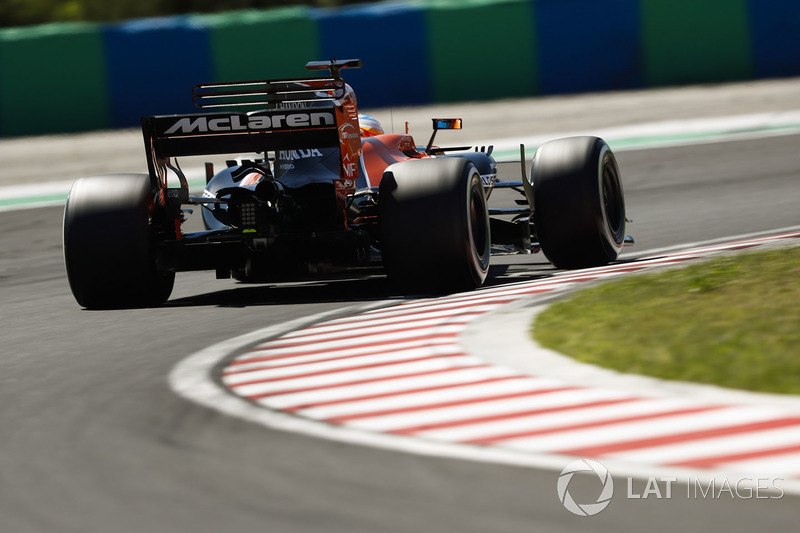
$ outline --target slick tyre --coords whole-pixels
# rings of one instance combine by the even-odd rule
[[[78,303],[87,309],[143,307],[161,304],[168,299],[174,285],[174,272],[161,267],[155,244],[155,232],[151,221],[154,203],[154,195],[148,175],[132,174],[94,176],[80,179],[72,186],[65,209],[63,231],[65,265],[71,290]]]
[[[379,215],[381,250],[385,267],[390,278],[405,292],[431,292],[440,293],[474,289],[484,283],[489,267],[491,247],[487,203],[480,175],[473,164],[465,158],[449,158],[416,160],[397,163],[388,167],[381,180],[379,192]]]
[[[534,199],[533,221],[536,235],[545,255],[555,267],[568,269],[602,266],[616,259],[624,244],[626,218],[624,197],[617,161],[605,141],[596,137],[571,137],[545,143],[537,150],[532,168]]]

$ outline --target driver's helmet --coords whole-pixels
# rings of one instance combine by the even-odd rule
[[[384,134],[384,131],[380,123],[374,118],[365,114],[359,114],[358,117],[361,137],[364,138]]]

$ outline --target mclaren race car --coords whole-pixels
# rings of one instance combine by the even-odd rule
[[[326,75],[308,78],[201,84],[193,87],[193,101],[202,113],[141,118],[149,173],[92,176],[78,180],[71,189],[64,214],[64,254],[69,283],[77,302],[88,309],[158,305],[168,300],[177,271],[214,270],[217,278],[233,278],[245,282],[272,282],[384,271],[400,290],[412,293],[469,290],[481,286],[487,276],[493,245],[528,253],[541,250],[557,268],[577,268],[604,265],[616,259],[625,241],[625,206],[617,161],[605,141],[595,137],[575,137],[551,141],[538,148],[528,177],[524,147],[520,146],[520,177],[515,181],[499,180],[491,148],[443,148],[433,145],[437,130],[461,128],[461,119],[433,119],[433,132],[426,145],[418,145],[410,135],[391,133],[363,136],[354,91],[342,79],[341,69],[361,67],[360,59],[307,63],[308,70],[327,71]],[[217,172],[206,162],[207,185],[201,196],[192,195],[177,157],[250,153]],[[515,189],[520,195],[512,209],[488,209],[487,198],[495,188]],[[183,225],[190,208],[201,210],[204,230],[188,232]]]

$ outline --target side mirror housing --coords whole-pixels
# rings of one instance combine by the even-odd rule
[[[437,130],[445,130],[462,129],[462,118],[456,118],[446,119],[438,118],[432,118],[433,132],[425,150],[426,153],[430,153],[436,134]]]

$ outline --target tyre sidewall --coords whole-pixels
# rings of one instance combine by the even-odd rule
[[[475,286],[481,286],[487,275],[490,261],[491,249],[491,240],[489,232],[488,213],[488,206],[482,181],[479,173],[473,164],[465,165],[464,173],[466,184],[464,188],[465,197],[461,203],[463,211],[462,219],[466,225],[465,233],[468,237],[465,250],[466,260],[472,264],[469,273]],[[470,212],[474,209],[475,213]]]
[[[595,144],[595,149],[599,152],[597,156],[597,182],[595,206],[599,208],[596,213],[596,223],[602,234],[600,241],[608,256],[616,258],[623,247],[625,232],[625,212],[624,197],[621,180],[619,178],[619,168],[615,157],[609,146],[605,142],[601,141]],[[604,199],[605,194],[617,196],[608,206]],[[609,187],[617,189],[616,191],[608,190],[604,193]],[[616,202],[619,202],[618,209],[614,208]],[[613,177],[608,175],[613,172]]]

